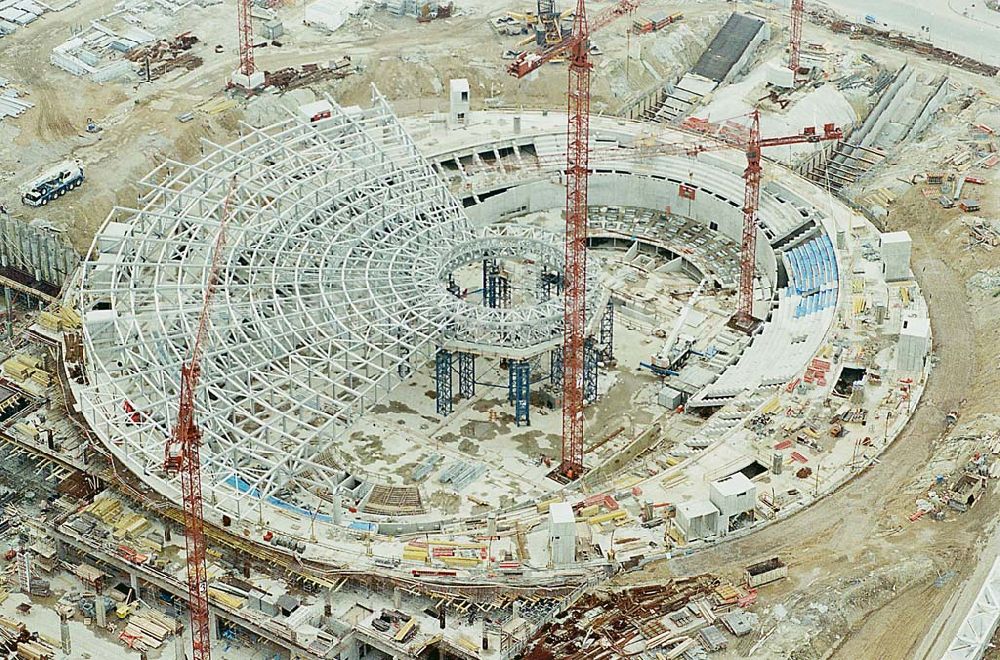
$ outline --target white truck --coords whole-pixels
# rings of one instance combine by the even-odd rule
[[[82,168],[78,162],[72,163],[67,162],[43,175],[30,184],[29,188],[22,196],[22,204],[35,207],[47,205],[49,201],[59,197],[82,184],[84,180],[84,174]]]

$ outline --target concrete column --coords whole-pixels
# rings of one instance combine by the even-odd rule
[[[184,636],[180,631],[174,634],[175,650],[175,660],[186,660],[186,655],[185,651],[186,647]]]
[[[334,523],[339,526],[343,524],[343,514],[341,498],[339,492],[334,494],[333,501],[333,510],[332,515]]]
[[[60,626],[61,648],[63,653],[67,656],[71,656],[71,643],[68,622],[68,618],[62,614],[60,616]]]
[[[9,342],[13,337],[13,324],[12,326],[13,314],[11,292],[8,287],[4,287],[5,304],[7,315],[7,336]]]
[[[55,546],[57,558],[62,561],[66,561],[67,557],[66,546],[62,541],[58,539],[54,539]]]
[[[491,512],[487,514],[487,536],[492,538],[497,536],[497,518],[495,512]]]
[[[134,597],[137,599],[141,598],[141,594],[138,576],[138,574],[134,572],[129,572],[130,581],[130,585],[132,589]]]
[[[106,616],[102,580],[98,580],[95,585],[95,618],[97,625],[101,628],[106,628]]]
[[[398,610],[401,606],[401,591],[399,587],[393,587],[393,607]]]
[[[209,614],[209,621],[210,643],[213,647],[217,644],[219,635],[219,620],[217,615],[210,611]]]

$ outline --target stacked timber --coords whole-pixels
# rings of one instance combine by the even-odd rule
[[[35,633],[30,632],[24,624],[0,617],[0,647],[16,650],[16,657],[21,660],[53,660],[56,656],[56,645]]]
[[[127,625],[121,636],[122,640],[127,640],[131,646],[135,647],[141,644],[143,648],[154,649],[159,648],[167,637],[177,633],[179,629],[177,620],[150,608],[145,608],[130,615]]]

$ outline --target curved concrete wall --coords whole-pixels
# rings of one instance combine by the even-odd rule
[[[668,205],[677,212],[718,231],[738,244],[742,237],[742,211],[725,200],[703,189],[699,190],[695,200],[689,201],[678,196],[678,183],[666,179],[635,173],[606,174],[598,168],[590,178],[589,201],[590,206],[632,206],[663,211]],[[560,180],[554,177],[550,180],[536,181],[514,186],[501,193],[488,196],[479,203],[467,207],[466,211],[471,220],[478,225],[485,225],[507,216],[561,208],[565,205],[565,190]],[[758,271],[771,283],[776,282],[777,266],[775,255],[766,237],[759,231],[756,256]]]

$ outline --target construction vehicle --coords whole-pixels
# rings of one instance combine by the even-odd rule
[[[40,177],[30,184],[30,188],[22,197],[22,204],[35,207],[46,205],[50,201],[81,185],[84,180],[84,174],[81,166],[77,163],[65,163],[58,168]]]
[[[537,46],[556,45],[567,35],[567,31],[563,29],[562,23],[573,15],[573,8],[559,12],[555,9],[554,0],[537,0],[535,11],[529,10],[523,12],[507,11],[508,20],[514,20],[518,34],[531,33],[530,37],[518,44],[525,45],[534,42]],[[513,34],[512,30],[515,26],[507,24],[506,34]]]

